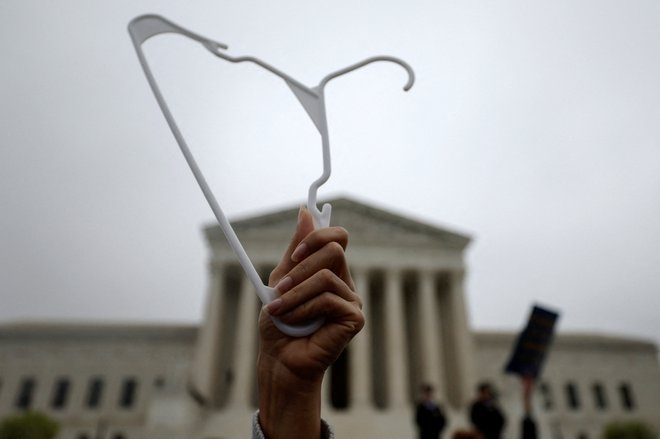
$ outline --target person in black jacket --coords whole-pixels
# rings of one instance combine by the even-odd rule
[[[418,427],[420,439],[438,439],[446,424],[446,420],[443,412],[440,406],[433,399],[434,389],[430,384],[423,384],[421,387],[421,396],[416,407],[416,423]]]
[[[500,439],[506,421],[502,412],[498,406],[493,388],[489,383],[484,382],[478,385],[477,389],[478,391],[477,399],[472,404],[470,410],[470,420],[479,433],[486,439]]]

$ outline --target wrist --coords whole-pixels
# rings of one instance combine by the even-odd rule
[[[271,357],[261,354],[258,359],[257,374],[259,389],[259,422],[266,438],[270,439],[321,438],[321,403],[322,375],[317,377],[301,377],[292,372],[284,365]]]

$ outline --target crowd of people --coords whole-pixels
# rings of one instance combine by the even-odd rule
[[[360,296],[356,292],[345,255],[348,239],[348,232],[340,227],[314,228],[312,217],[307,209],[301,207],[293,237],[281,260],[270,275],[269,284],[279,292],[280,296],[262,309],[259,321],[259,351],[257,363],[257,379],[259,391],[259,408],[253,418],[253,439],[330,439],[334,437],[331,427],[321,419],[321,391],[324,374],[365,323]],[[486,383],[479,385],[477,398],[471,406],[469,416],[474,429],[453,432],[452,439],[500,439],[505,423],[505,417],[498,405],[492,386]],[[414,414],[420,439],[438,439],[446,426],[446,419],[442,408],[433,398],[433,386],[424,385]],[[325,323],[318,331],[306,337],[296,338],[285,335],[274,326],[270,316],[278,316],[283,322],[294,325],[322,318]],[[534,383],[532,377],[522,379],[525,413],[522,430],[522,439],[536,439],[536,427],[532,418],[530,400]]]

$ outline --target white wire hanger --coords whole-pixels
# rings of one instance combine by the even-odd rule
[[[232,227],[216,200],[183,137],[161,93],[147,62],[142,49],[142,44],[151,37],[165,33],[176,33],[192,39],[200,43],[209,51],[216,56],[233,63],[252,62],[282,78],[292,91],[314,123],[322,137],[323,173],[309,186],[307,206],[312,214],[316,228],[328,227],[330,223],[331,205],[326,202],[320,211],[317,206],[317,189],[329,179],[331,168],[329,141],[324,92],[325,86],[330,80],[377,61],[389,61],[400,65],[408,72],[408,80],[404,87],[404,92],[411,88],[415,79],[413,70],[407,63],[397,58],[388,56],[377,56],[369,58],[327,75],[314,87],[308,87],[281,71],[257,58],[249,56],[231,57],[223,51],[229,48],[224,44],[209,39],[185,29],[158,15],[148,14],[134,18],[127,26],[141,66],[163,114],[195,178],[229,243],[262,303],[266,305],[278,297],[277,291],[263,283]],[[307,336],[321,327],[324,322],[323,318],[303,325],[292,325],[286,324],[276,317],[271,318],[279,330],[288,335],[295,337]]]

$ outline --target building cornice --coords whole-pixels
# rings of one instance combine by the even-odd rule
[[[346,197],[342,197],[318,202],[322,204],[328,202],[332,205],[333,217],[345,217],[349,214],[357,216],[376,225],[384,225],[408,234],[424,236],[432,241],[447,247],[461,250],[466,248],[472,240],[469,236],[402,215]],[[231,221],[233,227],[238,235],[257,229],[277,228],[283,225],[287,225],[287,230],[291,229],[297,216],[298,206],[295,206],[281,210]],[[221,228],[217,225],[211,225],[204,228],[207,239],[211,242],[225,239]],[[392,236],[385,236],[384,239],[392,239]]]
[[[69,340],[73,339],[78,340],[88,339],[99,340],[135,340],[139,339],[153,341],[189,341],[193,343],[199,329],[197,325],[172,324],[129,323],[111,322],[71,322],[39,321],[21,321],[0,324],[0,341],[19,340]]]
[[[623,336],[606,333],[594,332],[562,332],[555,335],[553,343],[557,348],[566,349],[603,348],[612,349],[639,350],[649,350],[655,352],[659,351],[657,346],[652,340],[628,336]],[[480,343],[493,345],[498,344],[505,344],[512,345],[518,335],[516,332],[500,331],[473,331],[475,342]]]

